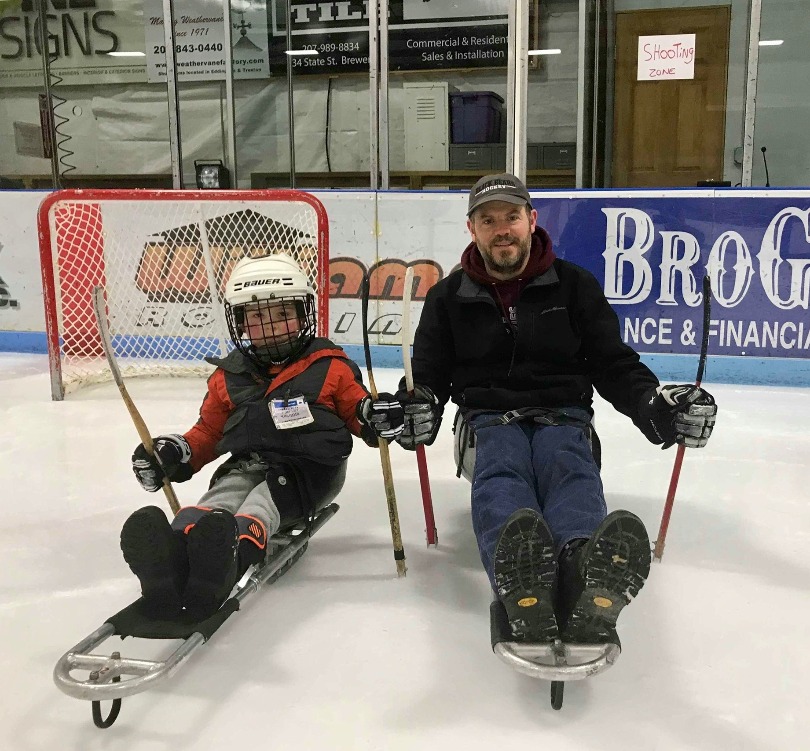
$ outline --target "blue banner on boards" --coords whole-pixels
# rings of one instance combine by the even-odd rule
[[[702,279],[708,273],[713,293],[709,342],[711,354],[757,357],[810,358],[810,197],[683,197],[630,197],[534,198],[539,223],[550,233],[557,255],[589,269],[603,285],[607,298],[619,316],[623,339],[636,348],[651,353],[693,354],[699,352],[702,326]]]

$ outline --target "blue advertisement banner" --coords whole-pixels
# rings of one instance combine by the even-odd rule
[[[715,355],[758,357],[810,358],[810,196],[798,198],[795,194],[784,197],[682,197],[632,197],[534,198],[539,222],[551,235],[557,255],[589,269],[603,285],[607,297],[619,317],[623,339],[635,348],[650,353],[696,354],[700,347],[702,324],[702,280],[707,273],[713,290],[708,350]]]

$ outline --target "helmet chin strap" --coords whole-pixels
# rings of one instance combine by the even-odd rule
[[[253,345],[253,349],[258,359],[263,362],[268,359],[268,364],[282,364],[292,356],[299,348],[299,339],[291,339],[284,343],[273,346],[257,346]]]

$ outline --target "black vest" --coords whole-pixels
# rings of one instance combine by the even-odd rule
[[[229,397],[235,406],[224,425],[223,436],[216,448],[220,455],[227,453],[239,458],[253,453],[269,457],[306,458],[321,464],[334,466],[343,462],[350,454],[353,446],[352,435],[343,420],[332,410],[316,402],[334,357],[330,356],[317,357],[317,351],[336,348],[329,340],[315,339],[296,362],[314,360],[302,372],[267,393],[272,377],[259,374],[253,365],[238,351],[233,351],[225,358],[205,358],[225,372],[225,383]],[[278,430],[271,416],[270,404],[273,399],[287,399],[300,396],[305,397],[314,421],[306,425]]]

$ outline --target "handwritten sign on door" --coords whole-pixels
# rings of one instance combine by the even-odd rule
[[[695,46],[696,34],[679,34],[675,35],[639,36],[637,80],[649,80],[654,81],[663,80],[694,79]]]

